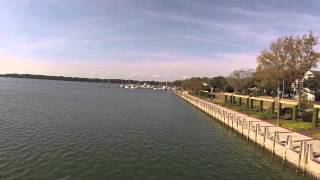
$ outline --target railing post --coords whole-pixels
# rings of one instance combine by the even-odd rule
[[[278,105],[278,111],[280,116],[282,115],[282,111],[281,113],[282,109],[282,104],[280,102]]]
[[[254,107],[253,103],[254,105],[253,100],[253,99],[250,99],[250,109],[253,109]]]
[[[273,115],[275,108],[275,102],[273,102],[275,101],[271,102],[270,111]]]
[[[297,105],[294,105],[293,108],[292,116],[292,120],[296,121],[297,119],[297,112],[298,108]]]
[[[318,119],[319,109],[318,108],[314,108],[313,113],[312,123],[314,127],[318,127]]]
[[[262,112],[263,108],[263,101],[261,99],[259,102],[259,112]]]

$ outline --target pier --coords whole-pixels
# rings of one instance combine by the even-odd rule
[[[298,173],[304,174],[308,174],[320,180],[320,141],[312,138],[269,123],[226,108],[190,95],[186,92],[175,91],[174,93],[185,100],[209,115],[210,116],[216,119],[228,127],[239,133],[239,135],[244,136],[247,140],[259,145],[264,149],[269,150],[271,156],[277,155],[283,159],[283,164],[288,163],[293,164],[296,168]],[[238,96],[238,98],[246,99],[249,107],[249,102],[247,97]],[[234,102],[234,97],[230,100]]]

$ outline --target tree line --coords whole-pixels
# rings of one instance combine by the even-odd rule
[[[141,84],[146,83],[152,85],[161,85],[165,84],[165,82],[155,81],[140,81],[136,80],[116,79],[110,79],[90,78],[73,77],[57,76],[41,75],[27,74],[0,74],[0,77],[20,78],[33,79],[55,80],[69,81],[88,82],[107,83],[127,84]]]
[[[216,91],[233,92],[239,94],[243,94],[255,96],[264,95],[275,96],[281,91],[281,96],[288,96],[289,98],[294,95],[298,97],[299,103],[304,97],[306,88],[310,89],[310,93],[314,94],[318,101],[320,98],[319,92],[320,88],[320,74],[316,72],[310,77],[306,78],[305,77],[306,72],[314,68],[316,68],[320,58],[320,52],[317,50],[318,38],[311,32],[305,34],[296,36],[284,36],[271,43],[269,47],[261,51],[261,52],[257,58],[257,65],[255,69],[241,69],[233,71],[230,75],[226,76],[208,77],[194,77],[187,79],[174,81],[173,84],[183,89],[195,92],[201,90],[212,90]]]

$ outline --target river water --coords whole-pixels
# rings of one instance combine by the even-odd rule
[[[0,179],[98,179],[149,180],[154,179],[158,180],[217,179],[309,179],[295,173],[295,169],[288,165],[283,166],[279,158],[272,158],[270,152],[265,151],[251,143],[247,143],[245,139],[170,92],[138,89],[134,90],[122,89],[115,85],[107,87],[103,84],[94,83],[36,80],[0,78]]]

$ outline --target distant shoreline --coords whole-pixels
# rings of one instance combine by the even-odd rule
[[[146,83],[154,85],[159,85],[164,82],[156,81],[145,81],[120,79],[110,79],[90,78],[73,77],[59,76],[42,75],[28,74],[0,74],[0,77],[16,78],[27,79],[32,79],[51,80],[68,81],[83,82],[87,82],[106,83],[124,84],[128,84],[130,83],[135,84],[142,83]]]

